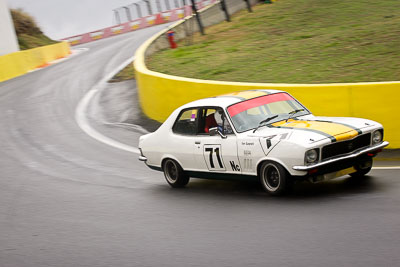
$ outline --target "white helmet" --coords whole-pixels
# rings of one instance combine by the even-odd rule
[[[222,115],[223,117],[222,112],[223,114],[222,110],[216,110],[215,114],[214,112],[214,116],[216,123],[220,126],[222,126],[223,122]]]

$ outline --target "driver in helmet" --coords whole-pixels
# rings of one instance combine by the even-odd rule
[[[216,110],[216,112],[214,114],[214,118],[217,125],[216,126],[221,133],[223,133],[223,114],[222,110]]]

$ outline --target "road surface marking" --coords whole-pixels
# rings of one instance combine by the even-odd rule
[[[76,109],[75,115],[75,119],[80,128],[87,134],[93,138],[103,143],[116,148],[136,154],[141,154],[138,148],[124,144],[108,137],[95,130],[94,128],[90,126],[87,116],[87,109],[90,102],[97,93],[99,93],[99,89],[103,85],[120,71],[127,65],[131,62],[136,58],[133,56],[125,61],[115,69],[107,75],[89,90],[79,103]]]
[[[400,170],[400,166],[389,166],[385,167],[374,167],[371,169],[376,170]]]

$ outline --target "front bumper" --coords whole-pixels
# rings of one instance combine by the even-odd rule
[[[297,171],[308,171],[319,168],[324,167],[345,161],[351,161],[352,159],[356,159],[365,154],[379,150],[385,147],[390,144],[386,141],[385,141],[380,144],[360,150],[347,155],[345,155],[312,165],[304,166],[293,166],[293,169]]]

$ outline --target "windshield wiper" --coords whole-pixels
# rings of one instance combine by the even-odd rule
[[[290,115],[286,120],[286,122],[294,116],[292,115],[296,115],[295,114],[306,110],[304,109],[299,109],[292,111],[287,114],[291,114]]]
[[[267,118],[259,122],[259,125],[254,129],[253,133],[255,133],[262,125],[263,127],[263,124],[267,123],[267,122],[272,120],[278,117],[280,115],[274,115],[272,116]]]

